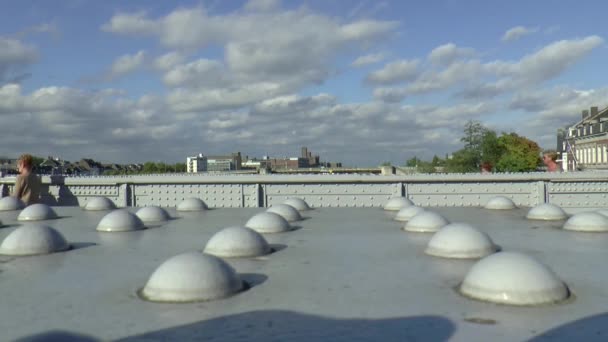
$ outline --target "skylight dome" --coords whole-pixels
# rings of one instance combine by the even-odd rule
[[[106,210],[112,210],[116,208],[116,205],[109,199],[105,197],[93,197],[87,202],[83,208],[85,210],[97,211]]]
[[[481,258],[493,253],[498,249],[487,234],[476,229],[470,225],[465,223],[452,223],[445,226],[435,233],[429,242],[425,252],[427,254],[447,258],[459,258],[463,259],[472,258]]]
[[[412,232],[421,232],[425,233],[436,232],[443,227],[449,223],[444,217],[434,212],[430,211],[422,211],[410,219],[403,228],[405,231]]]
[[[394,219],[398,221],[400,221],[404,222],[408,221],[413,217],[421,212],[422,212],[426,209],[416,206],[412,205],[401,209],[402,210],[399,210]]]
[[[183,201],[177,206],[177,211],[202,211],[207,209],[206,205],[201,199],[197,198],[188,198]]]
[[[18,217],[18,221],[35,221],[53,219],[57,218],[57,214],[55,212],[52,208],[45,204],[37,203],[38,204],[33,204],[27,207],[21,211]]]
[[[467,297],[479,300],[511,305],[535,305],[555,303],[568,298],[569,294],[568,287],[547,267],[529,256],[513,252],[500,252],[482,259],[473,265],[460,286],[460,292]]]
[[[289,205],[293,207],[299,211],[306,211],[311,209],[307,202],[302,199],[298,198],[290,198],[286,200],[282,203]]]
[[[279,215],[286,219],[289,222],[299,221],[303,219],[302,218],[298,210],[291,206],[286,204],[276,204],[278,205],[274,205],[268,209],[267,208],[267,212],[274,213]]]
[[[69,245],[61,233],[49,226],[37,223],[28,223],[16,229],[5,238],[0,246],[0,254],[7,255],[21,256],[47,254],[62,251],[69,249]]]
[[[586,232],[608,232],[608,217],[596,212],[583,212],[574,215],[567,220],[563,225],[563,229],[568,230]]]
[[[260,233],[278,233],[290,231],[292,229],[289,223],[281,216],[277,214],[269,212],[263,212],[255,215],[248,220],[245,226],[250,228]]]
[[[259,233],[250,228],[245,227],[236,226],[225,228],[215,234],[210,238],[205,247],[204,252],[210,254],[220,257],[256,257],[270,253],[270,248],[264,237]]]
[[[408,199],[404,197],[393,197],[385,204],[384,209],[384,210],[391,211],[397,211],[405,207],[407,207],[413,205],[413,202]]]
[[[11,196],[9,196],[0,199],[0,211],[9,211],[20,210],[24,208],[25,206],[23,202],[19,199],[15,197]]]
[[[139,209],[135,214],[145,223],[161,223],[166,221],[170,219],[169,215],[165,209],[155,206],[150,206],[148,207],[144,207]]]
[[[527,214],[526,218],[534,220],[563,220],[569,217],[560,207],[555,205],[547,203],[543,203],[531,209]]]
[[[489,200],[485,206],[486,209],[501,210],[506,210],[513,209],[517,208],[515,204],[511,199],[504,196],[496,196]]]
[[[238,292],[243,289],[243,283],[233,268],[221,259],[211,255],[194,252],[189,252],[172,257],[161,264],[152,274],[141,292],[141,296],[146,300],[158,302],[181,302],[204,301],[227,297]]]
[[[97,231],[110,232],[126,232],[131,231],[140,230],[145,228],[144,224],[140,218],[134,214],[126,210],[122,209],[118,209],[111,212],[105,215],[101,220],[98,225],[96,229]]]

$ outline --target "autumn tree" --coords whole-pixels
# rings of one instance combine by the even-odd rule
[[[498,138],[498,144],[503,151],[496,165],[496,170],[502,172],[528,172],[536,170],[540,160],[539,156],[541,151],[541,149],[536,142],[512,132],[508,134],[504,133]]]

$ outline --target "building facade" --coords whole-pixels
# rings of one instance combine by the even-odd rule
[[[187,173],[193,173],[206,172],[207,170],[208,161],[207,157],[202,154],[199,154],[199,155],[191,157],[187,157],[186,165],[187,171]]]
[[[598,107],[591,107],[590,110],[583,110],[581,120],[574,124],[558,131],[558,135],[557,140],[558,144],[557,149],[561,155],[562,169],[565,171],[571,171],[583,169],[608,169],[608,107],[598,111]]]

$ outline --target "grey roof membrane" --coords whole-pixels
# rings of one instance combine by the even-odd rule
[[[61,232],[74,249],[65,252],[33,257],[0,257],[0,328],[2,340],[50,338],[79,341],[112,340],[126,341],[185,340],[225,341],[494,341],[602,341],[608,339],[608,291],[605,267],[608,256],[608,233],[581,233],[561,230],[562,221],[529,221],[524,218],[529,208],[501,211],[472,208],[432,208],[452,222],[466,222],[485,232],[505,251],[518,251],[532,256],[551,268],[569,287],[574,296],[563,303],[536,307],[518,307],[492,304],[464,298],[455,289],[475,261],[444,259],[423,254],[431,234],[406,232],[400,229],[404,223],[392,220],[395,213],[376,208],[324,208],[303,212],[304,220],[294,223],[299,229],[284,233],[264,235],[276,252],[262,257],[226,259],[250,286],[248,290],[220,300],[182,304],[160,304],[141,300],[136,293],[164,260],[183,252],[202,250],[210,237],[222,228],[244,224],[250,217],[265,208],[217,209],[201,212],[169,212],[174,219],[146,230],[122,233],[96,232],[95,227],[105,212],[88,212],[75,207],[54,207],[60,219],[43,221]],[[15,212],[0,212],[0,219],[5,225],[0,231],[2,239],[21,224]]]

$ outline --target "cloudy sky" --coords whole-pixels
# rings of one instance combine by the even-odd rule
[[[327,161],[342,161],[345,165],[372,166],[388,160],[399,165],[415,155],[427,159],[460,149],[463,124],[471,118],[499,131],[514,131],[538,142],[544,148],[555,148],[555,129],[578,120],[581,110],[594,105],[602,108],[608,105],[605,71],[608,53],[605,15],[608,5],[604,0],[487,1],[483,0],[374,1],[278,0],[227,1],[215,0],[181,1],[27,1],[2,1],[0,27],[0,155],[15,157],[24,152],[73,160],[89,157],[105,162],[183,161],[192,154],[220,154],[238,151],[250,156],[296,156],[304,145]]]

